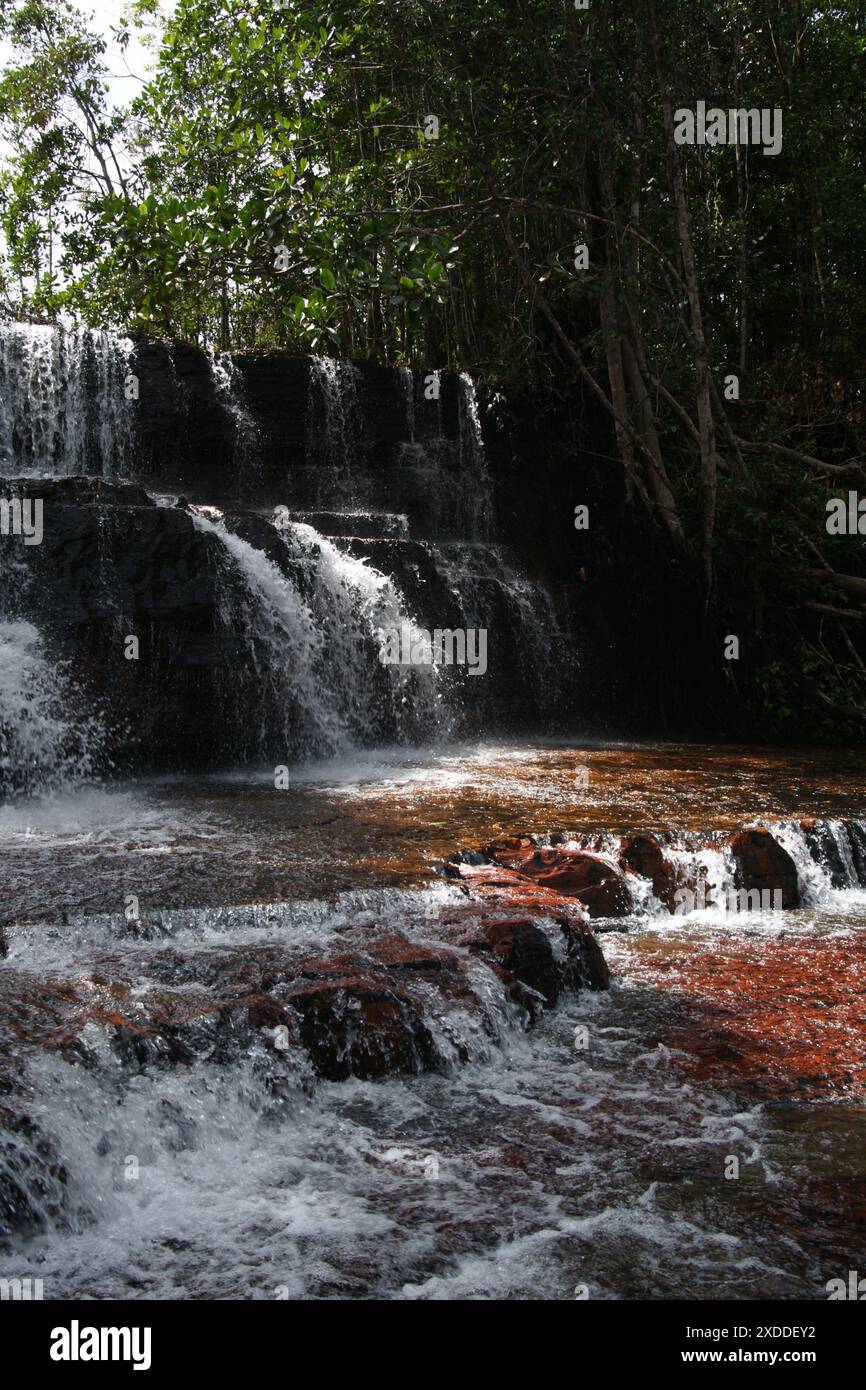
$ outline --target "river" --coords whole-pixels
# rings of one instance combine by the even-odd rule
[[[47,1296],[63,1298],[226,1298],[571,1299],[825,1297],[826,1282],[866,1263],[866,1042],[866,888],[838,887],[797,842],[797,822],[815,816],[833,824],[862,812],[862,754],[537,740],[462,743],[431,749],[386,748],[292,768],[288,789],[275,791],[272,770],[96,786],[7,806],[0,815],[8,949],[1,999],[19,1099],[35,1129],[14,1128],[3,1160],[30,1211],[0,1255],[0,1276],[42,1278]],[[473,1009],[428,1017],[441,1057],[432,1071],[326,1081],[299,1058],[275,1074],[268,1038],[240,1038],[232,1055],[209,1048],[182,1062],[117,1052],[108,1014],[87,1018],[73,1054],[48,1037],[44,998],[104,993],[144,998],[157,989],[218,993],[219,969],[287,943],[341,946],[350,934],[387,927],[424,942],[430,922],[462,889],[440,873],[447,856],[514,832],[577,837],[653,830],[685,845],[693,832],[773,824],[796,860],[805,905],[793,910],[670,916],[644,897],[628,917],[594,922],[612,977],[609,991],[568,993],[530,1029],[521,1013],[490,997],[482,1028]],[[124,906],[131,895],[150,931],[124,935]]]

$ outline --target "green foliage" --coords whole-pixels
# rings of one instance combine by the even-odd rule
[[[706,520],[706,471],[695,447],[696,363],[685,290],[682,230],[675,215],[661,99],[783,111],[784,143],[777,157],[746,147],[693,147],[680,153],[711,373],[741,375],[742,401],[728,413],[752,445],[778,440],[839,465],[859,455],[866,430],[866,221],[862,173],[866,12],[861,1],[700,0],[672,11],[658,1],[664,79],[648,38],[652,0],[615,0],[579,13],[565,0],[299,0],[277,9],[270,0],[177,0],[147,84],[125,110],[109,105],[104,44],[69,0],[0,0],[0,33],[15,53],[0,82],[1,301],[12,314],[46,320],[57,315],[227,347],[271,346],[468,369],[536,402],[538,418],[559,421],[583,363],[611,407],[610,369],[620,338],[637,343],[670,498],[685,540],[666,557],[695,581]],[[803,566],[802,516],[821,516],[827,480],[814,468],[768,450],[739,459],[717,420],[721,461],[706,615],[767,634],[768,657],[747,693],[739,676],[730,689],[781,726],[791,717],[778,670],[796,664],[845,707],[856,701],[854,660],[842,632],[802,617],[822,586]],[[621,432],[607,447],[606,466],[625,473],[629,507],[662,531],[646,453],[651,440],[632,385],[628,389],[637,446]],[[128,25],[154,24],[155,0],[133,0]],[[590,247],[589,270],[574,268],[576,244]],[[438,119],[438,139],[427,139],[429,116]],[[856,575],[860,552],[844,561]]]

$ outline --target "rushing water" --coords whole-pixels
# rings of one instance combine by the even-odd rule
[[[823,1298],[826,1281],[866,1264],[866,825],[861,754],[598,744],[537,735],[564,708],[573,726],[584,677],[549,597],[498,545],[475,393],[467,376],[451,383],[457,433],[445,429],[442,400],[409,368],[388,375],[403,427],[385,465],[372,454],[363,372],[349,363],[313,359],[302,458],[288,461],[285,497],[274,515],[210,506],[206,497],[179,513],[181,485],[168,477],[158,510],[124,486],[62,484],[50,496],[74,499],[58,544],[48,525],[43,564],[8,537],[0,624],[0,1278],[42,1278],[47,1298]],[[474,942],[482,901],[448,858],[520,832],[614,860],[636,830],[657,834],[673,867],[712,896],[688,915],[670,915],[644,878],[629,874],[632,908],[595,924],[612,974],[611,989],[564,994],[541,1013],[543,991],[506,987],[502,970]],[[136,476],[135,413],[127,400],[127,341],[93,331],[0,327],[0,470],[6,477]],[[116,653],[134,618],[142,567],[147,574],[145,607],[158,628],[169,575],[211,622],[190,630],[202,661],[194,687],[219,712],[220,751],[208,773],[101,782],[125,709],[111,703],[118,672],[87,695],[95,653]],[[795,864],[801,907],[743,912],[726,832],[769,824]],[[237,496],[255,497],[262,437],[240,371],[228,355],[210,355],[207,398],[231,421]],[[379,660],[384,634],[404,629],[423,646],[425,630],[485,630],[490,670],[482,681],[462,670]],[[569,961],[554,908],[516,898],[494,910],[495,928],[527,925],[563,971]],[[165,703],[185,724],[165,746],[182,752],[199,710],[194,701]],[[146,689],[158,704],[183,678],[153,662]],[[39,602],[52,562],[70,577],[74,593]],[[162,563],[173,546],[184,547],[180,569]]]
[[[98,717],[88,709],[66,675],[63,663],[49,658],[40,632],[30,623],[0,620],[0,783],[15,795],[52,791],[69,791],[94,777],[100,758],[103,733]]]
[[[125,476],[131,468],[134,427],[131,401],[126,388],[133,342],[110,333],[88,329],[74,330],[0,323],[0,476],[37,476],[82,473]]]
[[[459,1036],[467,1059],[428,1075],[318,1083],[299,1060],[274,1073],[274,1051],[264,1034],[223,1062],[202,1056],[190,1066],[118,1064],[106,1023],[86,1025],[87,1066],[40,1048],[24,1048],[32,1117],[62,1155],[66,1180],[41,1179],[46,1227],[15,1238],[0,1269],[43,1278],[53,1297],[224,1297],[571,1298],[584,1285],[590,1297],[822,1297],[825,1282],[863,1260],[864,1139],[862,1001],[866,975],[866,892],[852,884],[837,889],[792,826],[810,811],[838,821],[858,810],[861,767],[837,767],[831,756],[677,748],[604,748],[547,743],[463,746],[431,752],[394,749],[293,770],[290,790],[276,791],[265,776],[174,780],[54,801],[51,819],[18,811],[0,823],[4,863],[34,926],[9,928],[5,988],[20,999],[42,977],[92,991],[116,977],[142,996],[169,986],[162,961],[205,988],[233,958],[290,946],[305,951],[382,922],[424,939],[426,922],[460,892],[432,876],[439,852],[481,844],[504,829],[616,832],[634,825],[675,833],[680,844],[706,819],[706,789],[717,788],[712,826],[743,824],[759,812],[785,821],[807,899],[798,911],[673,919],[645,907],[632,919],[599,925],[614,978],[610,992],[568,997],[529,1034],[507,1007],[482,1002],[483,1028],[464,1014],[430,1019],[446,1057]],[[121,942],[123,893],[140,894],[142,916],[160,927],[151,941]],[[56,908],[40,890],[50,864],[58,884]],[[36,925],[55,918],[64,896],[67,927]]]

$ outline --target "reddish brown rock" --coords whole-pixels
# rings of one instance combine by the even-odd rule
[[[487,857],[503,862],[511,855],[522,857],[531,854],[536,846],[532,837],[527,835],[517,835],[504,837],[488,845],[483,852]]]
[[[754,829],[737,833],[729,842],[736,866],[735,883],[737,888],[772,893],[781,890],[783,908],[795,908],[801,905],[796,867],[790,855],[767,830]]]
[[[317,1073],[327,1080],[344,1080],[351,1076],[369,1079],[400,1072],[415,1074],[432,1069],[436,1056],[433,1039],[424,1022],[417,1002],[396,989],[359,978],[304,983],[291,991],[289,1001],[300,1017],[300,1037]]]
[[[621,917],[633,910],[632,898],[622,873],[607,860],[581,851],[547,850],[538,852],[524,866],[521,872],[534,878],[540,886],[579,900],[591,917]]]
[[[564,897],[558,892],[510,868],[494,865],[476,867],[461,865],[454,867],[454,875],[464,882],[474,898],[479,899],[488,907],[512,915],[517,912],[528,917],[548,916],[557,919],[562,917],[579,922],[586,921],[586,912],[578,901]]]
[[[663,1042],[682,1051],[683,1065],[702,1079],[734,1089],[746,1102],[790,1100],[846,1094],[859,1102],[866,1090],[866,1049],[863,1044],[866,1017],[866,933],[856,932],[840,937],[794,933],[777,936],[732,934],[711,939],[651,934],[628,950],[628,974],[635,980],[688,1001],[687,1011],[671,1013]]]
[[[526,843],[526,837],[516,837],[512,840],[497,842],[488,851],[497,864],[537,883],[539,887],[579,900],[591,917],[627,915],[633,909],[632,899],[623,875],[618,867],[602,857],[579,850],[535,846],[533,842]]]
[[[568,862],[554,867],[539,876],[539,883],[567,895],[576,897],[585,907],[591,917],[623,917],[634,909],[630,892],[624,879],[617,869],[606,862],[589,855],[571,856]]]
[[[664,856],[661,846],[653,834],[639,834],[623,841],[622,858],[623,865],[636,874],[652,881],[653,895],[673,913],[676,907],[677,876],[674,868]]]
[[[555,957],[559,992],[565,989],[607,989],[611,977],[601,949],[587,922],[586,908],[573,896],[567,896],[510,868],[493,865],[474,867],[463,865],[460,869],[460,876],[471,894],[463,919],[462,931],[452,930],[449,937],[463,944],[478,937],[480,928],[477,918],[478,908],[471,899],[481,899],[482,911],[513,911],[518,908],[527,917],[518,919],[534,926],[532,918],[547,918],[555,922],[566,941],[565,963]],[[513,923],[514,919],[508,916],[493,924]]]
[[[550,942],[544,931],[531,921],[523,919],[497,919],[479,923],[461,938],[460,943],[477,953],[492,957],[509,979],[516,980],[542,996],[547,1006],[552,1008],[559,995],[561,976]]]
[[[566,938],[566,960],[563,976],[564,987],[573,990],[587,988],[593,991],[606,990],[610,984],[610,971],[597,938],[589,928],[581,924],[560,920],[559,924]]]

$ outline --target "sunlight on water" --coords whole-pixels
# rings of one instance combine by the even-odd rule
[[[16,1043],[8,1062],[22,1066],[43,1153],[21,1132],[3,1162],[32,1201],[30,1225],[12,1238],[0,1268],[43,1278],[53,1297],[207,1298],[372,1297],[405,1299],[570,1297],[584,1284],[592,1297],[813,1298],[855,1252],[858,1227],[846,1223],[844,1194],[861,1180],[865,1114],[853,1072],[836,1063],[836,1102],[824,1121],[802,1098],[825,1086],[835,1061],[810,1045],[823,1001],[838,999],[837,1029],[852,1026],[866,926],[866,891],[834,888],[791,822],[782,832],[807,889],[807,906],[784,913],[668,917],[643,895],[634,918],[599,926],[615,979],[610,993],[571,995],[527,1033],[519,1012],[490,995],[488,973],[475,966],[475,1010],[428,1001],[427,1023],[443,1062],[432,1074],[340,1083],[317,1080],[302,1055],[276,1052],[267,1030],[238,1035],[221,1062],[208,1044],[190,1065],[117,1060],[106,981],[143,1005],[169,988],[190,1000],[263,951],[335,951],[382,924],[423,942],[426,926],[466,902],[459,885],[435,880],[432,846],[477,846],[503,825],[578,831],[585,812],[572,790],[576,767],[590,766],[595,828],[609,794],[609,846],[637,804],[689,825],[702,776],[722,787],[714,808],[721,820],[746,811],[754,786],[774,779],[774,757],[751,757],[747,787],[726,752],[665,749],[670,777],[659,780],[660,751],[498,743],[427,751],[392,747],[296,767],[288,793],[277,793],[265,774],[145,782],[4,813],[0,831],[12,866],[19,841],[65,880],[67,925],[49,928],[51,891],[25,892],[33,927],[10,929],[6,979],[26,1020],[31,982],[49,977],[104,1003],[80,1034],[89,1064]],[[804,797],[843,816],[857,800],[819,756],[802,759],[795,789],[775,788],[780,810],[801,811]],[[122,893],[138,888],[151,937],[126,941]],[[808,941],[811,990],[793,1010],[789,977]],[[729,872],[722,850],[704,850],[709,878],[723,882]],[[780,982],[741,992],[762,968],[773,970]],[[627,809],[612,795],[617,768],[632,793]],[[45,1152],[63,1154],[64,1180],[46,1166]],[[731,1155],[741,1163],[737,1184],[723,1177]],[[776,1022],[783,991],[789,1027]],[[684,791],[679,763],[697,780]]]

